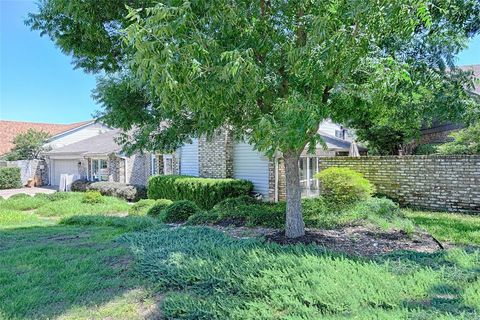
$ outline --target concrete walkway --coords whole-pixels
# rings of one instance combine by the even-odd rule
[[[0,190],[0,196],[6,199],[16,194],[23,193],[27,194],[32,196],[38,193],[53,193],[58,190],[57,189],[56,187],[45,186],[43,187],[21,188],[17,189],[10,189]]]

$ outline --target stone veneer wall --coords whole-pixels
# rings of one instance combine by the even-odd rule
[[[226,130],[218,130],[211,139],[204,136],[199,138],[199,144],[198,148],[199,152],[199,173],[200,177],[217,178],[229,178],[233,176],[233,141],[230,133]]]
[[[378,157],[362,157],[358,158],[344,157],[320,158],[319,163],[320,170],[334,166],[347,167],[362,173],[369,180],[376,185],[377,193],[383,194],[398,200],[401,204],[435,210],[464,211],[473,211],[480,212],[480,155],[473,156],[400,156]]]

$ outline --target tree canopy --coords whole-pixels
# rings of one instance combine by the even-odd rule
[[[10,153],[6,154],[6,159],[11,161],[16,160],[28,160],[37,159],[39,155],[42,151],[46,151],[48,149],[44,145],[50,135],[47,132],[33,129],[29,129],[28,131],[19,134],[14,138],[13,142],[14,146]]]
[[[317,131],[322,120],[329,118],[362,129],[372,125],[404,128],[403,124],[413,122],[418,126],[428,115],[449,115],[462,113],[469,101],[464,89],[465,77],[458,80],[453,58],[478,31],[480,23],[480,6],[477,0],[447,0],[425,1],[411,0],[379,1],[342,0],[322,1],[308,0],[286,1],[209,0],[187,1],[119,1],[100,10],[101,4],[76,0],[47,0],[40,7],[40,13],[31,15],[28,24],[48,34],[64,52],[73,54],[75,65],[89,71],[103,70],[107,74],[100,79],[94,96],[104,107],[100,114],[107,123],[125,130],[124,142],[129,149],[173,150],[190,138],[204,134],[210,135],[219,128],[228,128],[238,137],[243,136],[257,149],[269,155],[281,151],[285,160],[287,180],[287,236],[301,236],[304,232],[301,213],[298,168],[298,157],[306,146],[314,147],[322,140]],[[448,105],[437,106],[438,99],[447,99]],[[435,94],[437,89],[451,94],[447,96]]]

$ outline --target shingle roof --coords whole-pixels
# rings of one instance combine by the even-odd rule
[[[51,156],[54,155],[63,155],[72,154],[85,156],[88,155],[107,155],[113,153],[118,153],[122,151],[122,147],[116,143],[115,138],[119,135],[119,130],[112,130],[105,133],[89,138],[68,145],[45,153],[46,154]]]
[[[80,127],[94,121],[92,120],[86,121],[69,124],[62,124],[40,123],[30,122],[12,121],[0,120],[0,155],[8,153],[13,147],[13,140],[18,134],[26,132],[29,129],[42,130],[49,133],[51,137],[52,136],[57,135],[76,128]]]

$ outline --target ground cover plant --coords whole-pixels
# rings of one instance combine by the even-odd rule
[[[354,316],[360,319],[475,319],[480,314],[478,288],[480,253],[460,250],[430,254],[413,253],[395,256],[394,258],[380,257],[373,261],[353,258],[323,251],[313,246],[282,246],[253,239],[247,240],[234,239],[216,230],[195,227],[165,228],[127,235],[122,238],[136,254],[137,272],[166,293],[162,307],[166,318],[185,319],[320,319],[347,319]]]
[[[370,198],[348,205],[344,204],[340,206],[322,197],[303,199],[302,204],[306,226],[312,228],[338,228],[351,225],[366,225],[385,230],[394,228],[409,233],[413,232],[414,226],[404,215],[397,204],[387,198]],[[188,219],[188,224],[192,225],[205,224],[216,224],[254,227],[258,226],[276,228],[282,228],[285,222],[285,203],[264,203],[247,196],[224,200],[208,211],[199,212]]]

